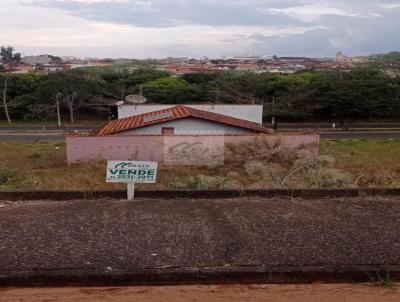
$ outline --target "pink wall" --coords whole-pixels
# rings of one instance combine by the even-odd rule
[[[67,144],[67,163],[71,163],[100,160],[132,160],[155,161],[164,161],[164,136],[160,135],[137,135],[135,136],[69,136],[66,138]],[[279,139],[284,147],[291,149],[302,147],[312,156],[317,156],[319,151],[319,136],[314,134],[283,134],[281,135],[227,135],[223,136],[201,135],[186,135],[174,136],[174,138],[181,138],[182,142],[187,141],[199,141],[209,147],[213,140],[220,142],[222,138],[225,144],[230,143],[234,144],[247,141],[253,140],[258,137],[272,142]]]

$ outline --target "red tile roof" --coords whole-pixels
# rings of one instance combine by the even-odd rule
[[[190,117],[211,121],[245,129],[260,133],[271,134],[273,130],[264,127],[256,123],[220,114],[196,109],[181,105],[170,108],[142,114],[121,119],[111,121],[95,132],[95,135],[103,136],[133,129],[140,128],[155,124],[167,122]],[[152,116],[159,116],[163,114],[166,117],[154,120],[148,118]]]

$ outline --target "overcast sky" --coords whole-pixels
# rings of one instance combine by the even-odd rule
[[[229,55],[248,54],[333,57],[337,51],[342,51],[350,55],[362,55],[400,50],[400,0],[236,0],[1,0],[0,13],[0,45],[12,45],[25,54],[51,53],[57,55],[64,55],[100,57],[124,57],[135,58],[178,56],[201,57],[201,56],[220,57],[224,54]]]

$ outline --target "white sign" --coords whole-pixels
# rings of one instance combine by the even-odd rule
[[[157,178],[157,174],[158,162],[128,161],[108,161],[107,170],[107,177],[106,181],[112,183],[155,183]]]

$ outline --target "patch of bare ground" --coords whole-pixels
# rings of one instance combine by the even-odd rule
[[[263,301],[286,302],[375,302],[400,302],[400,286],[395,286],[391,288],[375,287],[369,284],[354,285],[350,284],[322,284],[300,285],[254,285],[221,285],[203,286],[199,285],[187,286],[141,287],[119,287],[97,288],[15,288],[0,289],[0,302],[11,302],[31,302],[56,301],[71,302],[76,301],[83,302],[102,301],[125,302],[198,302],[207,301],[226,302],[230,301],[251,302]]]

